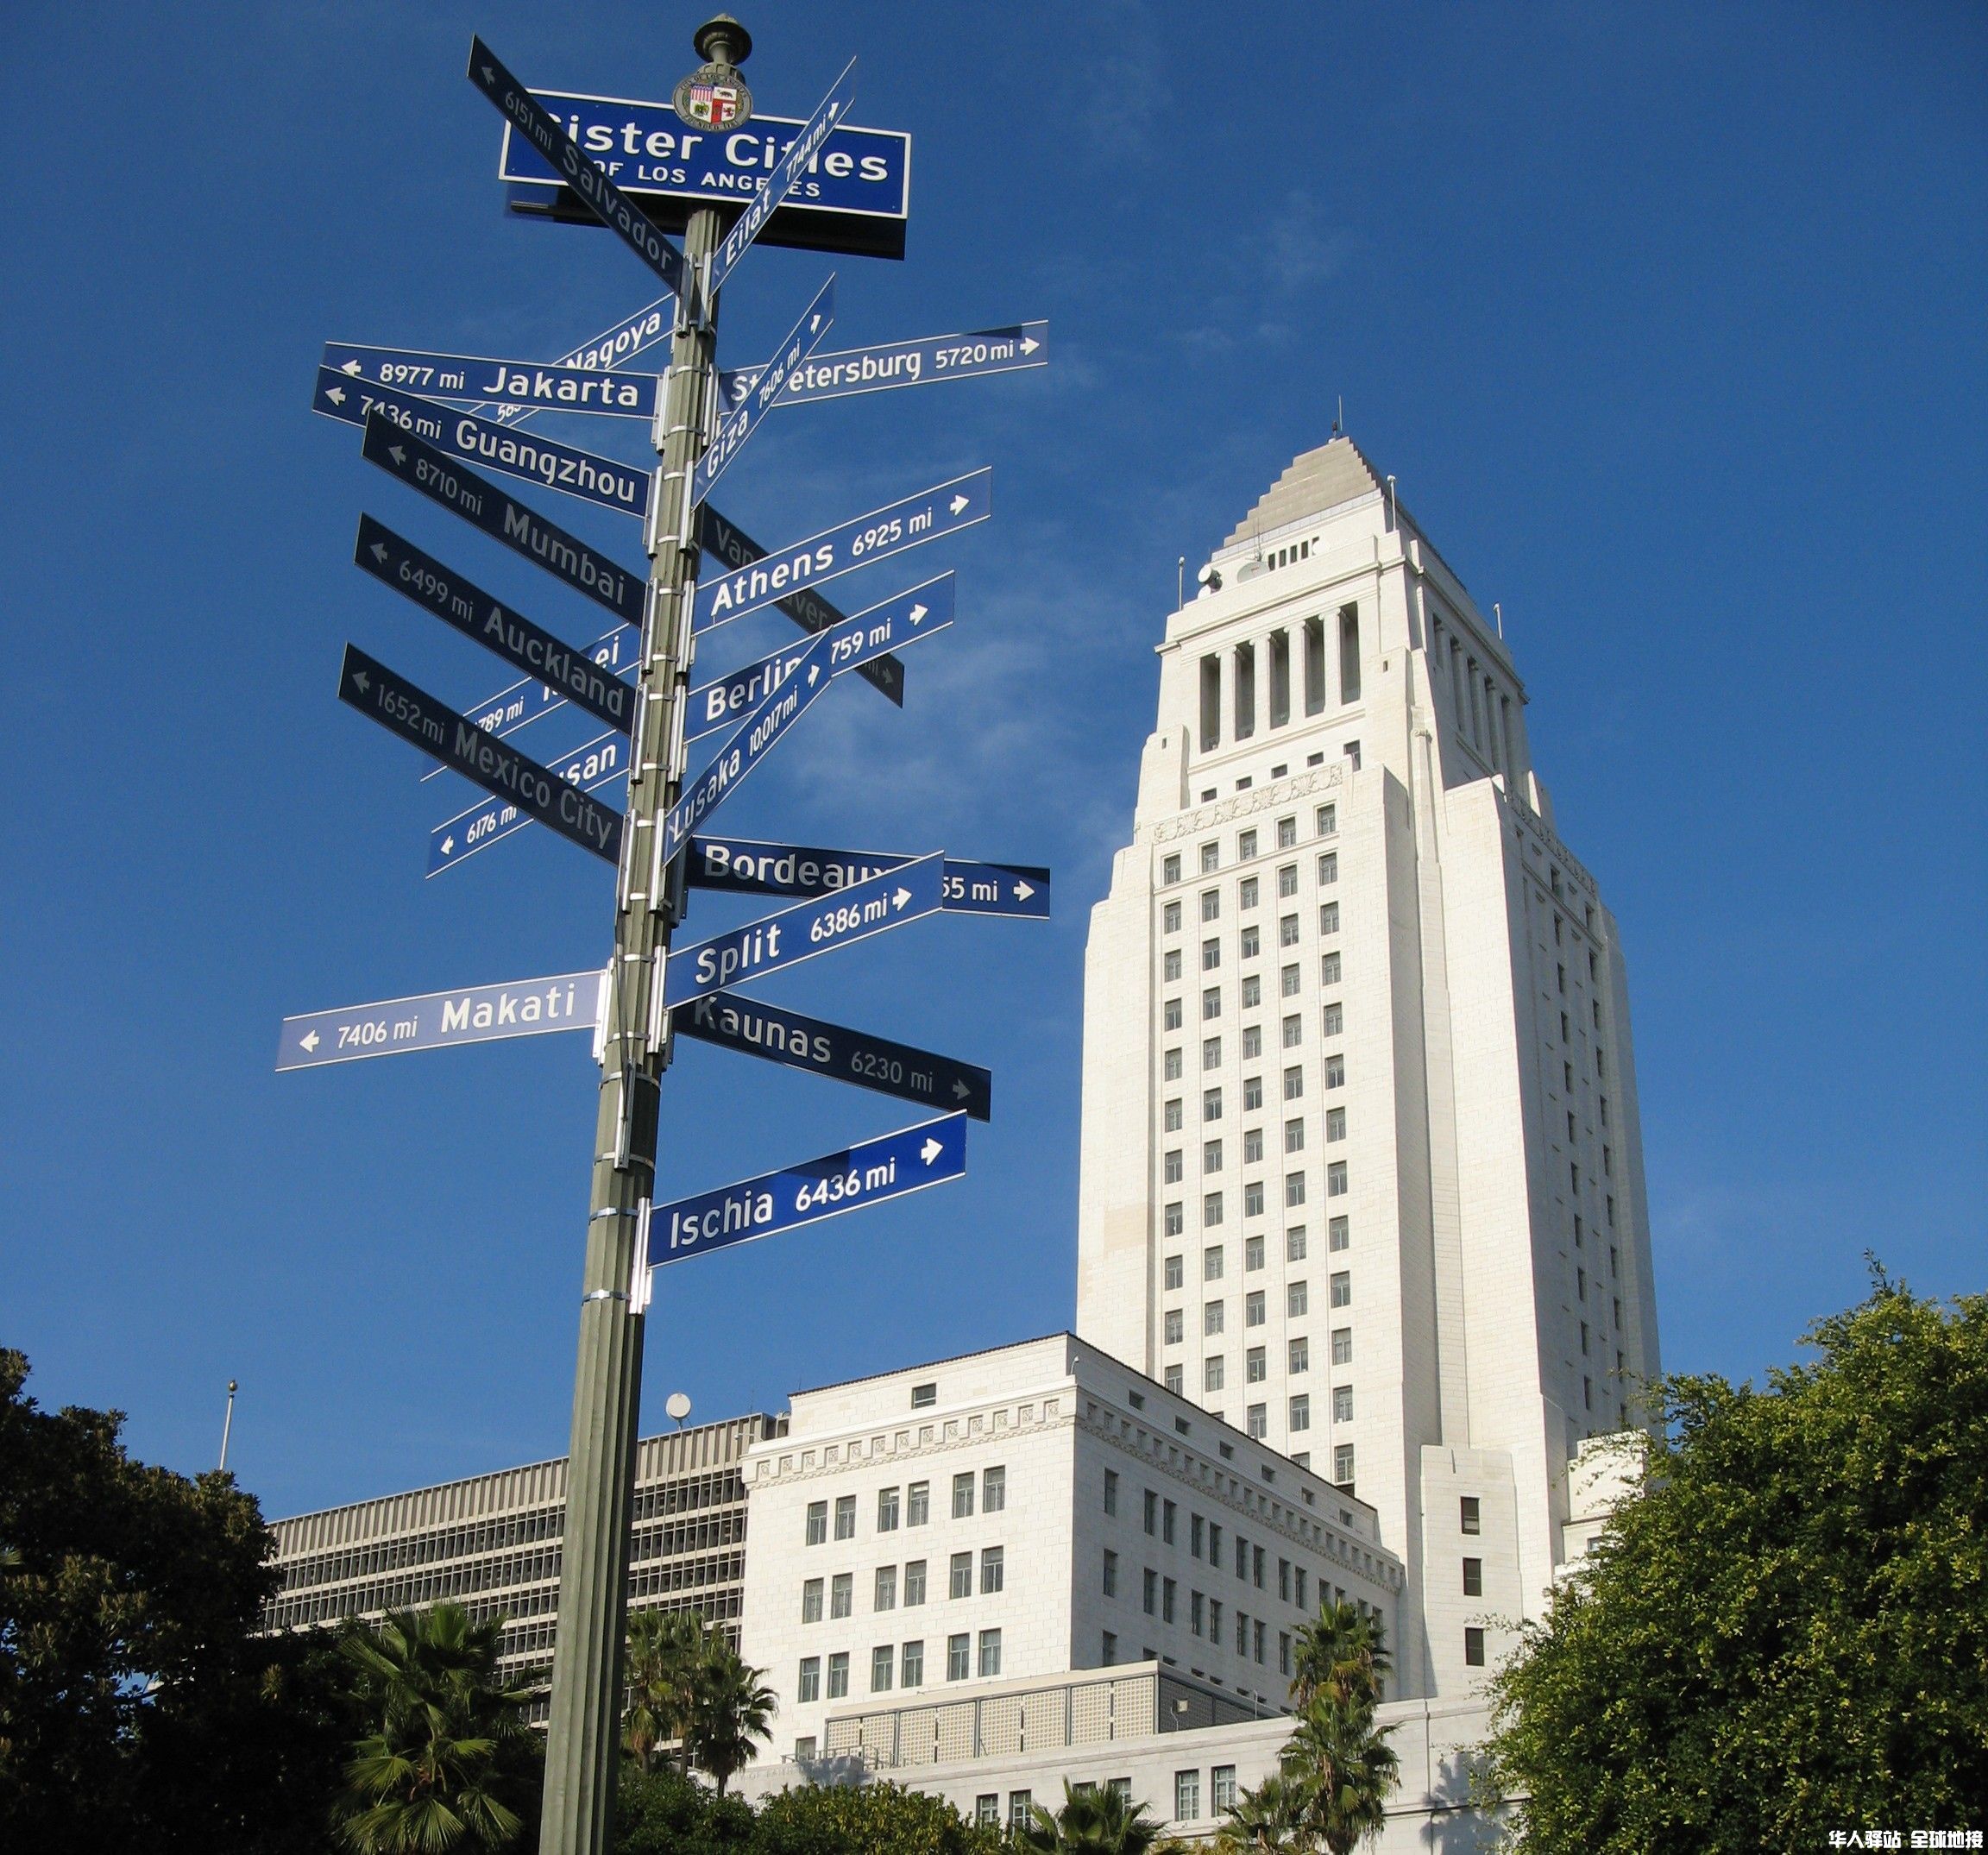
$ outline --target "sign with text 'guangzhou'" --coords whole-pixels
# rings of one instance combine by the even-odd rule
[[[405,431],[381,408],[366,418],[361,455],[616,614],[628,626],[640,626],[646,578],[628,571],[494,484],[416,435]]]
[[[650,1222],[649,1267],[657,1267],[708,1250],[752,1240],[899,1197],[965,1175],[966,1168],[966,1115],[953,1114],[751,1179],[654,1207]]]
[[[768,554],[761,562],[706,581],[699,586],[694,629],[701,632],[816,584],[987,519],[991,514],[991,468],[985,467]],[[704,525],[700,520],[699,545],[714,553]]]
[[[611,371],[605,368],[476,357],[327,342],[320,365],[351,379],[437,400],[475,400],[491,407],[569,412],[652,419],[661,403],[661,375]]]
[[[594,971],[416,996],[287,1017],[282,1022],[276,1069],[280,1072],[459,1045],[574,1030],[592,1031],[596,1024],[603,974]]]
[[[1048,359],[1047,321],[1037,321],[1016,325],[813,355],[791,368],[773,404],[786,406],[851,395],[1044,366]],[[720,373],[720,388],[723,404],[735,406],[760,383],[764,367]]]

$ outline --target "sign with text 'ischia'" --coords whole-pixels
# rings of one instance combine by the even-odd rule
[[[515,802],[521,810],[611,863],[619,861],[623,818],[536,762],[516,751],[349,643],[346,645],[339,683],[339,699],[443,762],[498,798]]]
[[[987,519],[991,514],[991,468],[985,467],[770,553],[758,563],[717,575],[700,584],[693,629],[701,632],[816,584]],[[714,550],[700,520],[699,541],[708,552]]]
[[[743,201],[755,197],[805,126],[800,120],[758,115],[739,129],[714,132],[684,124],[670,104],[552,91],[532,93],[626,193],[640,198],[645,213],[667,230],[681,230],[697,204]],[[907,134],[839,123],[753,242],[761,244],[894,258],[903,257],[909,206],[910,139]],[[512,211],[588,223],[593,216],[532,144],[506,126],[498,165]]]
[[[718,992],[671,1014],[672,1034],[934,1107],[956,1110],[984,1122],[991,1118],[991,1072],[956,1060],[725,992]]]
[[[665,1003],[674,1009],[738,984],[744,984],[937,911],[942,907],[942,853],[933,853],[828,897],[806,902],[697,944],[670,951],[665,971]]]
[[[335,343],[326,343],[320,365],[352,379],[437,400],[475,400],[488,406],[566,412],[652,419],[661,402],[661,375],[644,374]]]
[[[640,626],[646,578],[630,572],[449,455],[399,426],[383,409],[376,408],[366,418],[361,455],[613,613],[628,626]]]
[[[649,1223],[648,1266],[655,1268],[708,1250],[744,1242],[902,1196],[965,1175],[966,1116],[954,1114],[725,1187],[654,1207]]]
[[[538,821],[514,801],[492,796],[484,798],[430,831],[425,875],[431,877],[464,861],[469,856]],[[589,795],[615,786],[626,777],[631,743],[617,732],[600,735],[549,763],[546,770],[557,777]]]
[[[525,434],[467,411],[459,411],[389,387],[379,387],[321,366],[318,370],[312,410],[347,423],[363,425],[376,410],[405,431],[423,438],[444,454],[639,518],[646,509],[650,475],[611,459],[532,434]]]
[[[465,1044],[574,1030],[590,1031],[595,1028],[603,974],[594,971],[416,996],[287,1017],[282,1022],[276,1069],[280,1072]]]
[[[1047,322],[1039,322],[813,355],[791,368],[774,402],[777,406],[788,406],[834,398],[1044,366],[1048,361]],[[760,383],[764,368],[752,368],[720,373],[720,399],[727,406],[738,404]]]

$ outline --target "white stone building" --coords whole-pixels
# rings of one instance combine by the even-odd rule
[[[1287,1706],[1293,1633],[1329,1594],[1379,1611],[1393,1638],[1404,1572],[1379,1541],[1375,1511],[1126,1368],[1093,1345],[1065,1334],[793,1395],[786,1434],[752,1446],[744,1464],[752,1533],[740,1648],[779,1698],[775,1753],[808,1764],[860,1751],[868,1770],[896,1772],[1154,1732],[1272,1715]],[[1060,1676],[1112,1669],[1071,1700]],[[1057,1696],[1032,1706],[1016,1697],[1030,1690]]]
[[[1635,1080],[1621,948],[1593,878],[1559,839],[1526,743],[1524,689],[1504,641],[1356,446],[1342,438],[1298,458],[1211,559],[1198,597],[1167,622],[1156,726],[1144,748],[1132,837],[1093,915],[1087,952],[1077,1330],[1087,1339],[1372,1504],[1409,1581],[1394,1638],[1405,1695],[1467,1695],[1504,1644],[1494,1618],[1535,1614],[1567,1550],[1568,1467],[1582,1441],[1633,1422],[1636,1386],[1659,1368]]]

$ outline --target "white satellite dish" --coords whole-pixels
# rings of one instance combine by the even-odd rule
[[[692,1411],[692,1400],[687,1393],[679,1391],[669,1394],[665,1403],[665,1410],[668,1416],[680,1425]]]

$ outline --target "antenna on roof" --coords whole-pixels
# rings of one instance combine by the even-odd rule
[[[1343,397],[1341,393],[1337,398],[1337,409],[1331,432],[1332,437],[1341,436],[1343,431]]]
[[[1494,604],[1494,617],[1498,636],[1501,640],[1503,637],[1501,613],[1501,606],[1495,601]]]

